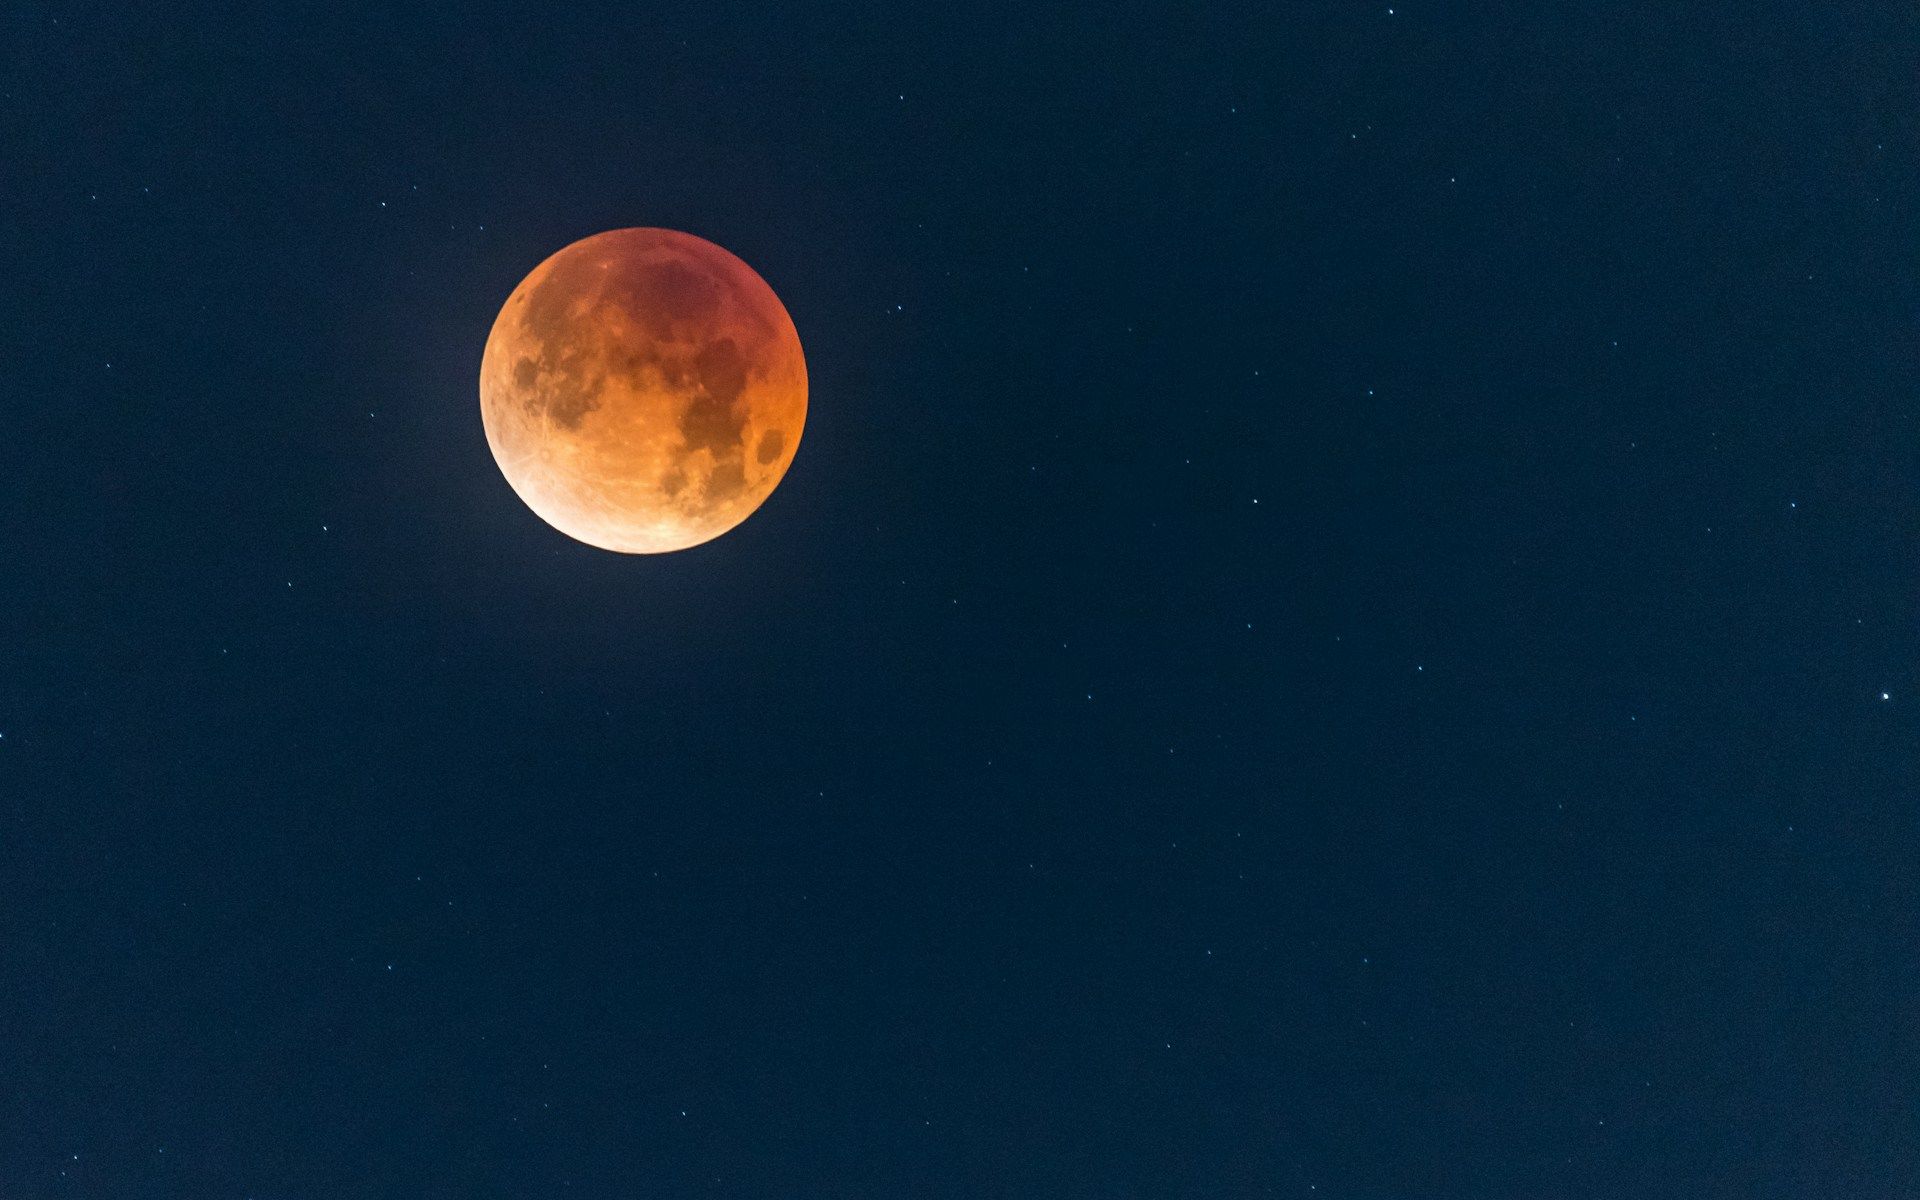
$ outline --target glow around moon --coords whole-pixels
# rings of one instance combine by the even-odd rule
[[[515,288],[496,319],[485,347],[480,378],[482,415],[489,445],[507,481],[533,511],[561,532],[590,545],[625,553],[656,553],[687,548],[717,537],[752,515],[779,483],[794,458],[807,414],[807,381],[802,349],[793,323],[772,289],[744,262],[720,247],[689,234],[651,227],[608,231],[571,244],[541,263]]]

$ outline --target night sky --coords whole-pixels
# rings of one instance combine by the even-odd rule
[[[1328,1200],[1909,1197],[1920,1193],[1920,23],[1907,4],[1308,2],[1302,4],[388,7],[10,3],[0,29],[0,1197],[10,1200],[1305,1198]],[[560,246],[624,225],[686,229],[738,253],[780,294],[805,344],[812,406],[793,470],[754,517],[709,545],[662,556],[619,556],[569,541],[522,505],[489,455],[476,396],[481,346],[507,293]]]

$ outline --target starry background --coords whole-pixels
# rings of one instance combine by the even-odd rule
[[[0,490],[0,1196],[39,1198],[682,1197],[1888,1197],[1920,1191],[1920,728],[1916,17],[1905,5],[1309,3],[1290,5],[354,8],[323,14],[85,3],[8,5],[0,35]],[[520,505],[487,454],[474,387],[490,319],[525,271],[576,237],[629,224],[688,229],[738,252],[783,296],[808,351],[813,406],[795,468],[747,524],[697,551],[636,560],[570,543]]]

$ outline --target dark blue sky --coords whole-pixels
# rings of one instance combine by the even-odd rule
[[[0,622],[0,1193],[11,1200],[623,1197],[1215,1198],[1886,1197],[1920,1192],[1919,287],[1920,24],[1907,6],[1376,3],[751,8],[531,5],[225,12],[184,5],[14,4],[0,29]],[[475,380],[492,316],[529,268],[575,238],[630,224],[683,228],[739,253],[780,293],[807,349],[812,408],[793,470],[754,518],[698,550],[633,559],[573,544],[524,509],[490,459]]]

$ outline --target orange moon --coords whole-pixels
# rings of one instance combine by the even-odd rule
[[[482,359],[479,390],[486,437],[497,464],[516,493],[541,519],[580,542],[623,553],[662,553],[702,544],[734,528],[758,508],[783,478],[797,451],[807,410],[807,378],[799,337],[786,310],[767,283],[735,255],[697,236],[659,228],[628,228],[598,234],[570,244],[541,263],[513,290],[491,328]]]

